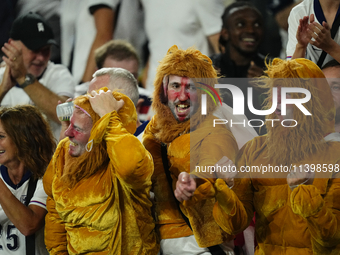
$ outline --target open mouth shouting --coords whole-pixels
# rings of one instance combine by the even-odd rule
[[[175,113],[179,121],[183,121],[190,117],[190,101],[185,101],[187,102],[180,102],[177,104],[175,104]]]

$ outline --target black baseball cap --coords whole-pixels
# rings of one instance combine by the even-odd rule
[[[47,45],[51,44],[58,45],[54,38],[53,32],[50,26],[42,16],[36,13],[30,12],[26,14],[21,16],[20,16],[14,20],[10,32],[10,37],[14,40],[21,40],[24,45],[31,50],[37,50]]]

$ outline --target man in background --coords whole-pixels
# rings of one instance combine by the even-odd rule
[[[2,58],[5,64],[0,69],[0,101],[1,105],[12,106],[19,104],[29,104],[36,105],[46,116],[54,134],[55,138],[59,138],[60,128],[60,122],[57,117],[56,112],[56,107],[59,101],[64,101],[73,96],[76,84],[69,71],[64,66],[55,64],[49,61],[51,53],[51,45],[56,44],[51,27],[47,23],[40,15],[31,12],[27,14],[19,17],[13,23],[10,33],[10,40],[1,48],[6,56]]]

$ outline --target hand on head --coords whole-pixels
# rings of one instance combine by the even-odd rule
[[[185,172],[181,172],[178,177],[178,179],[176,183],[176,188],[174,192],[176,199],[181,202],[184,200],[188,200],[192,197],[194,192],[196,189],[196,182],[189,174]]]
[[[96,91],[92,91],[88,97],[91,104],[93,110],[101,117],[102,117],[106,114],[111,112],[114,111],[118,112],[123,106],[124,105],[124,101],[122,99],[118,101],[116,100],[112,94],[112,93],[111,89],[106,92],[103,90],[99,90],[98,93]]]

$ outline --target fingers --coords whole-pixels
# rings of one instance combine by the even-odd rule
[[[315,33],[318,34],[321,32],[325,33],[323,32],[325,32],[325,28],[323,26],[316,22],[314,22],[309,25],[309,29]]]
[[[99,89],[98,93],[96,90],[92,90],[89,94],[88,97],[91,98],[96,98],[94,97],[104,94],[108,95],[106,94],[112,95],[112,91],[111,90],[107,90],[105,93],[105,91],[101,89],[100,91]]]
[[[299,20],[299,24],[302,26],[304,26],[308,24],[309,17],[308,16],[304,16],[303,18]]]
[[[325,22],[323,22],[323,25],[318,24],[317,22],[313,22],[313,23],[309,25],[310,34],[312,38],[311,37],[310,43],[315,46],[323,50],[327,51],[332,48],[332,44],[333,40],[331,37],[331,34],[329,25]]]
[[[88,97],[92,107],[95,112],[101,117],[102,117],[108,113],[115,111],[117,112],[123,107],[125,103],[124,100],[120,99],[119,101],[115,99],[110,89],[105,92],[104,90],[99,90],[98,92],[96,91],[91,91],[87,97]]]
[[[181,172],[178,177],[178,182],[181,183],[187,183],[189,181],[190,175],[186,172]]]
[[[176,183],[176,188],[174,192],[176,198],[181,202],[184,200],[188,200],[192,197],[194,192],[196,189],[196,183],[194,179],[187,173],[186,172],[182,172],[178,177],[178,181]]]
[[[323,21],[322,26],[327,30],[331,30],[331,28],[327,22]]]
[[[2,51],[4,52],[7,57],[7,59],[13,62],[17,60],[17,58],[20,53],[17,48],[13,47],[15,46],[8,43],[5,43],[3,47],[2,46]]]

